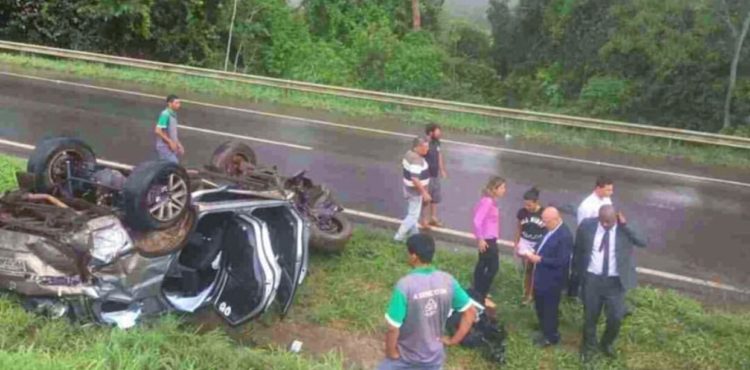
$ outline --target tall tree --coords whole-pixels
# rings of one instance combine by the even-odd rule
[[[733,54],[731,63],[727,91],[724,106],[723,129],[728,129],[732,126],[731,119],[731,107],[737,76],[737,71],[745,39],[750,29],[750,6],[745,2],[740,2],[745,5],[743,9],[740,9],[740,16],[746,11],[740,30],[735,25],[735,21],[729,6],[725,0],[721,0],[721,4],[723,13],[722,16],[730,31],[733,41]]]
[[[411,1],[412,9],[412,27],[414,31],[419,31],[421,28],[421,17],[419,0],[413,0]]]

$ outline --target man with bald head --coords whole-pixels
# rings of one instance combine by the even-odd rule
[[[584,307],[584,319],[582,359],[587,362],[599,349],[610,358],[615,356],[613,345],[618,334],[625,311],[625,293],[636,286],[636,267],[634,255],[634,247],[645,247],[646,241],[628,225],[624,216],[616,211],[612,205],[604,205],[600,208],[598,218],[587,219],[581,223],[576,233],[574,269],[582,279],[582,295]],[[607,319],[606,328],[598,345],[596,337],[596,325],[604,307]]]
[[[566,283],[573,244],[573,238],[569,228],[565,226],[558,210],[553,207],[547,207],[542,214],[542,220],[547,230],[545,237],[535,246],[535,254],[530,255],[529,259],[534,265],[533,281],[534,287],[534,299],[535,309],[543,335],[535,340],[536,344],[541,347],[545,347],[558,344],[560,340],[558,329],[559,305],[561,296]]]

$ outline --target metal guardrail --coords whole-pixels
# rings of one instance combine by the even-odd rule
[[[282,89],[344,97],[419,108],[425,108],[449,112],[474,114],[488,117],[510,119],[610,132],[660,138],[688,142],[746,149],[750,149],[750,138],[631,123],[537,112],[465,103],[340,87],[251,75],[123,57],[55,48],[14,42],[0,41],[0,49],[115,65],[175,73],[200,77],[212,78]]]

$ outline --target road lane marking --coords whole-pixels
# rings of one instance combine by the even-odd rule
[[[727,291],[744,294],[750,294],[750,291],[742,289],[729,285],[661,271],[647,268],[637,267],[637,272],[644,275],[649,275],[667,280],[671,280],[701,286]],[[376,221],[386,222],[395,225],[400,224],[401,220],[395,218],[357,210],[345,209],[344,213],[354,216]],[[434,228],[434,232],[446,235],[455,236],[470,240],[475,240],[473,234],[457,230],[445,228]],[[0,138],[0,145],[4,145],[27,150],[33,150],[35,146],[27,144],[8,140]],[[132,169],[132,165],[107,160],[97,159],[98,163],[105,165],[127,170]],[[498,243],[505,246],[512,247],[513,242],[505,240],[498,240]]]
[[[212,135],[221,136],[268,144],[287,147],[297,149],[310,151],[314,149],[313,147],[283,142],[243,135],[217,131],[194,126],[186,125],[180,122],[180,130],[194,131]],[[6,72],[0,72],[0,74],[24,78],[35,79],[47,82],[55,82],[61,84],[67,84],[80,87],[134,95],[145,97],[163,99],[163,98],[156,95],[132,92],[121,90],[76,83],[64,81],[46,79],[44,78],[30,76],[18,75]],[[199,103],[181,99],[183,101],[198,105],[204,105]]]
[[[444,143],[479,149],[495,151],[554,160],[619,169],[671,177],[676,177],[692,181],[705,182],[750,188],[750,183],[693,175],[682,173],[651,169],[606,162],[594,161],[576,158],[499,147],[444,139]],[[251,109],[240,108],[185,99],[180,100],[195,105],[238,112],[315,124],[319,125],[407,138],[412,138],[416,135],[385,130],[349,125],[326,121],[260,111]],[[91,89],[163,100],[163,96],[86,84],[7,72],[0,72],[0,75],[15,77],[67,85]],[[284,144],[287,146],[295,144]]]
[[[265,139],[230,133],[223,132],[202,128],[180,124],[179,127],[180,130],[186,130],[199,132],[212,135],[228,137],[264,143],[275,145],[282,146],[309,151],[314,149],[312,147],[276,141]]]
[[[34,150],[35,146],[7,140],[0,138],[0,144],[17,148],[29,150]]]

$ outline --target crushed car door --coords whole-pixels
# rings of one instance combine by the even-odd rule
[[[281,269],[281,278],[276,297],[281,306],[281,314],[285,315],[291,306],[298,286],[302,281],[307,269],[307,255],[308,251],[307,234],[304,221],[288,204],[258,208],[251,213],[267,225],[273,252]]]
[[[273,300],[280,280],[281,273],[270,246],[267,227],[255,218],[241,214],[234,217],[227,223],[223,242],[222,275],[220,279],[218,293],[215,298],[214,309],[231,325],[238,325],[258,316],[268,307]]]

